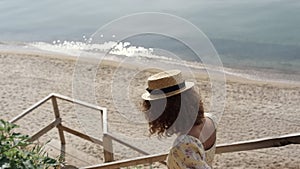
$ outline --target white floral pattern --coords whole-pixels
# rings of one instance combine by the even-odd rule
[[[211,168],[214,156],[215,155],[216,143],[208,150],[205,151],[203,146],[199,139],[189,135],[182,135],[177,137],[173,144],[173,146],[170,151],[167,160],[168,168],[171,169],[209,169]],[[214,123],[214,124],[216,128],[216,121],[213,115],[205,112],[205,116],[211,119]]]

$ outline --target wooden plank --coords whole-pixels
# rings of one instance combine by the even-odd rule
[[[149,155],[151,154],[134,146],[129,143],[126,142],[122,140],[117,138],[117,137],[110,133],[108,133],[106,134],[114,140],[125,146],[130,148],[144,155]],[[166,164],[163,160],[161,161],[160,162],[160,163],[166,165]]]
[[[66,141],[63,129],[62,130],[61,124],[58,124],[57,127],[60,141],[62,145],[65,145],[66,143]]]
[[[133,166],[141,164],[150,163],[148,164],[159,161],[163,161],[165,160],[167,155],[165,154],[156,154],[154,155],[149,155],[135,158],[123,160],[115,161],[116,162],[111,162],[103,164],[90,166],[84,167],[81,169],[113,169],[123,167]]]
[[[117,137],[110,133],[108,133],[106,134],[114,140],[125,146],[130,148],[144,155],[149,155],[151,154],[134,146],[129,143],[126,142],[122,140],[117,138]],[[166,165],[166,164],[163,160],[161,161],[160,162],[160,163]]]
[[[51,97],[51,99],[52,103],[55,116],[55,118],[60,118],[60,116],[58,106],[57,101],[55,96]]]
[[[43,104],[47,101],[52,97],[52,94],[49,95],[36,103],[24,111],[20,114],[9,121],[10,123],[14,123],[18,121],[20,119],[25,116],[29,113],[34,110],[38,107]]]
[[[216,153],[221,154],[219,153],[224,153],[240,151],[244,151],[257,149],[266,148],[277,147],[284,146],[290,144],[300,144],[300,133],[294,133],[296,134],[285,135],[277,137],[270,137],[252,140],[247,141],[235,142],[236,143],[218,145],[217,150],[216,148]]]
[[[283,146],[290,144],[300,144],[300,133],[295,133],[293,134],[285,135],[277,137],[271,137],[265,138],[239,142],[228,144],[217,145],[216,150],[216,154],[225,153],[227,153],[239,151],[244,151],[265,148],[267,148]],[[110,169],[124,167],[132,166],[142,164],[155,162],[160,161],[164,161],[169,153],[163,153],[161,154],[151,155],[135,158],[106,163],[105,164],[101,164],[85,167],[82,168],[84,169]]]
[[[90,108],[96,110],[102,111],[102,110],[106,108],[98,106],[97,106],[83,101],[72,98],[62,95],[56,93],[52,93],[53,97],[54,95],[55,97],[60,99],[63,100],[73,103],[75,103],[82,106]]]
[[[112,142],[112,138],[107,134],[109,134],[108,131],[108,125],[107,118],[108,120],[107,114],[107,110],[105,107],[102,112],[102,122],[103,136],[103,140],[104,156],[104,162],[109,162],[114,161],[113,147]]]
[[[60,161],[65,161],[66,147],[66,145],[65,144],[61,144],[60,157],[59,156]]]
[[[108,120],[107,113],[107,109],[105,109],[107,108],[103,109],[102,114],[102,123],[103,127],[102,127],[104,135],[105,134],[109,133],[108,132],[108,123],[107,118]]]
[[[57,126],[60,139],[62,145],[65,145],[66,143],[63,131],[61,125],[62,124],[58,124]]]
[[[91,136],[87,135],[72,129],[65,126],[61,125],[62,130],[69,133],[79,137],[88,141],[90,141],[96,144],[98,144],[102,146],[103,146],[103,141],[100,140]]]
[[[55,118],[60,118],[60,115],[58,107],[57,101],[55,96],[54,95],[51,99],[52,103],[55,116]],[[65,140],[64,134],[62,128],[61,129],[61,124],[60,124],[57,126],[60,139],[62,145],[64,145],[66,143]]]
[[[62,122],[61,121],[61,120],[62,119],[58,118],[56,119],[47,126],[43,128],[32,136],[31,135],[30,139],[27,140],[31,142],[32,142],[34,141],[49,131],[55,127]]]
[[[113,136],[113,134],[109,133],[107,133],[107,136],[123,145],[132,149],[140,153],[145,155],[149,155],[149,153],[138,148],[132,145],[131,144],[117,138],[118,137]]]
[[[109,162],[114,161],[113,147],[112,142],[111,136],[110,138],[105,132],[103,136],[103,140],[104,156],[104,162]]]

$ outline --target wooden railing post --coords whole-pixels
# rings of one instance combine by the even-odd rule
[[[65,158],[65,143],[66,145],[64,134],[62,127],[61,121],[57,126],[60,139],[61,143],[61,158],[60,156],[61,160],[63,160],[64,162]],[[51,98],[54,112],[56,120],[57,119],[61,119],[60,117],[57,101],[55,96],[51,96],[53,97]]]
[[[111,137],[110,137],[106,134],[104,133],[103,137],[103,141],[104,155],[104,162],[112,162],[114,160],[113,149],[112,141]]]
[[[113,150],[112,139],[108,134],[108,127],[107,118],[108,120],[107,113],[107,109],[105,108],[101,111],[102,117],[103,133],[103,141],[104,157],[104,162],[110,162],[114,160]]]

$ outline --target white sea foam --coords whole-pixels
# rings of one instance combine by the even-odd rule
[[[169,68],[190,68],[196,70],[202,71],[206,71],[210,70],[210,72],[222,73],[233,76],[240,77],[252,80],[265,81],[275,81],[285,83],[295,83],[300,84],[299,80],[300,78],[298,74],[290,74],[288,75],[281,72],[272,72],[270,71],[266,72],[259,70],[249,69],[247,70],[222,67],[218,67],[211,65],[205,65],[201,63],[178,59],[173,58],[165,56],[157,55],[152,48],[147,48],[140,46],[134,46],[127,42],[121,42],[119,43],[111,41],[100,44],[94,44],[82,42],[68,41],[62,41],[58,40],[51,43],[42,42],[38,42],[19,44],[8,44],[4,43],[0,44],[0,51],[32,52],[37,53],[54,53],[67,55],[77,57],[81,56],[96,57],[100,52],[102,56],[105,55],[106,60],[121,61],[125,58],[130,58],[136,61],[132,62],[140,65],[145,64],[150,64],[150,63],[158,65],[159,64],[166,66]]]

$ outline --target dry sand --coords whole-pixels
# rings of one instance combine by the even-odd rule
[[[146,78],[151,72],[139,71],[143,69],[130,66],[118,67],[118,63],[110,62],[101,63],[96,69],[90,62],[79,66],[85,72],[97,71],[96,76],[86,73],[76,81],[75,60],[67,57],[46,55],[2,52],[0,56],[0,74],[1,118],[7,120],[11,119],[35,103],[51,93],[58,93],[96,104],[108,108],[109,129],[113,133],[150,153],[157,153],[167,151],[173,139],[159,140],[147,137],[147,127],[138,111],[131,108],[129,104],[140,105],[140,95],[144,90]],[[217,139],[218,144],[293,133],[300,132],[300,86],[275,83],[267,83],[227,77],[225,111],[219,124]],[[244,152],[228,153],[215,156],[214,168],[300,168],[300,145],[290,145],[285,147],[256,150]],[[99,138],[102,131],[99,112],[79,108],[69,103],[58,100],[59,106],[64,125],[81,131]],[[103,162],[103,151],[101,147],[82,140],[78,137],[66,134],[67,148],[67,161],[78,166],[86,166]],[[54,117],[50,101],[16,123],[21,126],[20,130],[25,133],[31,134],[50,123]],[[210,100],[210,82],[205,78],[197,78],[197,83],[203,98],[207,110]],[[51,140],[49,148],[50,154],[58,153],[59,145],[57,130],[55,129],[38,140],[42,141]],[[141,155],[114,142],[116,159],[124,159]],[[130,81],[130,96],[127,102],[113,97],[122,98],[116,94],[126,89],[126,81]],[[131,73],[140,72],[132,78]],[[115,74],[116,70],[120,76],[116,78]],[[85,91],[91,87],[95,91]],[[159,169],[164,166],[155,164]],[[95,93],[95,97],[90,95]],[[92,84],[90,79],[94,80]],[[77,88],[86,88],[81,90]]]

